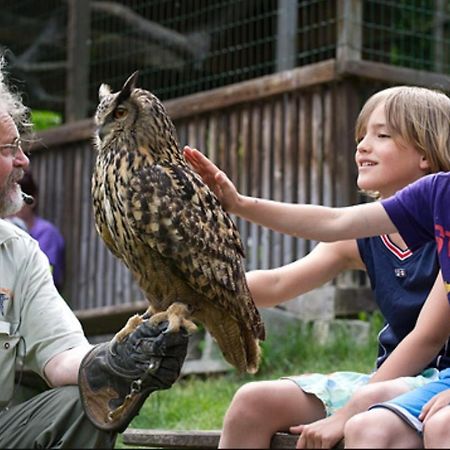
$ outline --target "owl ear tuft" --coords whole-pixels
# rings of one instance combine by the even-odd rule
[[[106,96],[110,94],[111,94],[111,90],[110,86],[104,83],[102,83],[99,89],[99,100],[101,100]]]
[[[131,94],[131,93],[135,88],[139,73],[138,71],[135,71],[126,81],[123,86],[118,96],[117,100],[117,104],[118,104],[127,99],[128,99]]]

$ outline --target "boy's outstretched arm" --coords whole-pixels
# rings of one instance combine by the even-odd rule
[[[341,208],[333,208],[315,205],[291,204],[245,196],[239,193],[229,178],[207,158],[197,150],[185,146],[184,155],[193,168],[216,194],[226,210],[245,219],[276,231],[296,237],[326,242],[379,235],[383,233],[397,232],[395,227],[381,204],[376,202],[372,203]]]

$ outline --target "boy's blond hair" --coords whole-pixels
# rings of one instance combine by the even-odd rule
[[[430,172],[450,171],[450,98],[442,92],[426,88],[411,86],[397,86],[380,91],[371,96],[364,105],[356,122],[355,136],[358,141],[364,136],[369,116],[380,103],[385,102],[385,113],[387,125],[391,132],[394,140],[400,138],[405,142],[413,147],[426,158],[430,166]]]

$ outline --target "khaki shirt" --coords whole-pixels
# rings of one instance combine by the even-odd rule
[[[15,368],[17,361],[22,361],[30,369],[38,373],[45,379],[44,370],[46,363],[56,354],[87,343],[78,320],[55,288],[47,257],[40,249],[38,243],[25,232],[0,218],[0,409],[6,405],[13,395]]]

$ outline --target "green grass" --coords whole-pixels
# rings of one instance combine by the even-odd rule
[[[333,340],[324,345],[318,344],[311,327],[307,326],[287,329],[282,336],[271,335],[262,345],[262,362],[259,372],[255,375],[239,374],[234,371],[224,375],[204,376],[189,376],[178,381],[171,389],[154,393],[147,399],[140,413],[130,424],[131,428],[192,429],[221,429],[224,414],[236,390],[243,384],[253,380],[276,379],[284,375],[317,372],[327,373],[342,370],[348,370],[362,372],[370,372],[373,368],[377,348],[376,335],[381,325],[381,317],[377,314],[368,318],[371,324],[371,330],[368,342],[361,344],[356,343],[343,329]],[[119,435],[116,448],[127,448]]]

